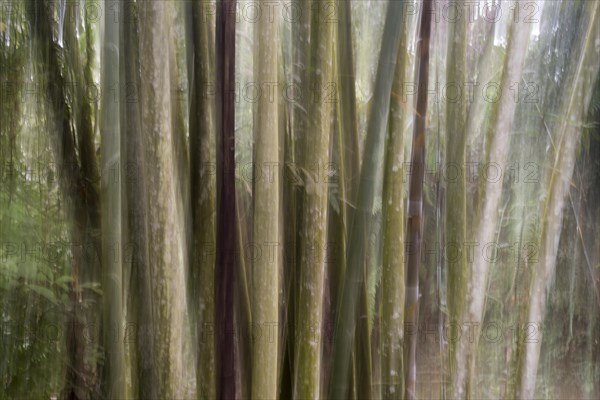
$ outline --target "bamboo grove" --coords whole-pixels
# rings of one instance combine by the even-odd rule
[[[0,8],[0,399],[469,399],[598,398],[600,394],[600,167],[600,2],[580,0],[484,0],[472,2],[381,0],[105,0],[3,0]]]

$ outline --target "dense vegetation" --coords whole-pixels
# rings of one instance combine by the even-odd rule
[[[600,398],[600,104],[600,2],[583,0],[450,2],[383,0],[292,0],[283,2],[239,0],[133,0],[111,1],[20,0],[0,3],[0,399],[184,399],[327,399]]]

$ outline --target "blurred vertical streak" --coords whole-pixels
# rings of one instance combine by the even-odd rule
[[[214,59],[210,39],[214,25],[205,3],[195,1],[190,4],[191,16],[188,21],[190,34],[188,57],[188,65],[192,70],[188,71],[190,90],[189,139],[190,175],[190,195],[192,215],[192,236],[190,257],[189,286],[189,304],[190,314],[195,324],[196,341],[197,345],[196,375],[197,399],[211,399],[216,397],[216,367],[215,363],[216,339],[212,333],[215,323],[215,253],[214,248],[216,237],[216,156],[215,106],[213,96],[209,95],[209,86],[214,82]]]
[[[234,399],[236,391],[234,353],[234,267],[235,261],[234,257],[236,237],[235,233],[236,221],[235,194],[235,115],[234,111],[235,71],[235,36],[236,0],[221,0],[217,8],[216,31],[217,75],[217,122],[220,135],[217,146],[217,185],[218,195],[217,210],[218,214],[217,231],[216,292],[217,327],[216,332],[217,337],[218,387],[218,399]]]
[[[73,112],[69,106],[66,80],[61,71],[59,47],[55,42],[53,32],[54,18],[50,1],[28,1],[30,22],[36,50],[37,65],[43,67],[36,71],[36,77],[41,79],[42,87],[49,100],[51,109],[50,132],[54,155],[60,170],[64,172],[60,180],[60,189],[65,202],[65,212],[68,222],[71,241],[80,241],[87,233],[89,217],[86,207],[86,189],[85,174],[81,169],[73,122]],[[84,325],[82,305],[81,271],[86,269],[87,265],[81,246],[75,246],[71,261],[71,272],[73,280],[69,289],[69,300],[71,308],[67,316],[66,348],[68,364],[62,396],[69,399],[79,399],[89,395],[91,377],[87,371],[85,362],[86,348],[83,329]]]
[[[307,91],[304,97],[307,113],[299,112],[299,123],[306,117],[301,130],[297,131],[301,145],[300,156],[304,180],[303,207],[299,230],[299,274],[297,283],[298,305],[295,329],[296,333],[294,398],[307,399],[319,398],[321,391],[322,354],[323,344],[323,316],[326,261],[328,202],[329,182],[317,171],[330,163],[332,101],[323,95],[323,91],[331,81],[333,68],[332,56],[333,44],[333,26],[331,21],[326,21],[319,12],[324,3],[314,1],[305,3],[301,11],[304,16],[300,23],[298,40],[303,40],[302,46],[308,42],[304,58],[300,52],[299,61],[308,67],[301,76],[305,81],[301,82],[301,88]]]
[[[405,355],[406,377],[405,392],[405,397],[410,400],[416,398],[416,354],[418,325],[419,275],[423,229],[423,220],[422,216],[423,204],[423,188],[425,153],[425,137],[428,96],[427,92],[429,68],[429,46],[431,26],[432,6],[432,0],[425,0],[422,9],[417,47],[417,63],[416,80],[418,87],[416,98],[416,107],[414,124],[409,189],[409,196],[407,220],[407,232],[408,244],[406,248],[406,263],[405,324],[409,330]]]
[[[448,274],[447,288],[448,292],[448,310],[451,329],[459,331],[451,334],[459,335],[464,304],[468,274],[466,255],[462,253],[463,244],[467,239],[467,205],[466,178],[463,174],[451,182],[446,182],[447,206],[444,213],[445,219],[445,229],[443,233],[448,240],[460,244],[457,258],[447,262]],[[465,165],[465,156],[468,137],[468,105],[465,99],[454,100],[448,99],[446,103],[446,159],[447,165]],[[468,20],[462,17],[459,21],[448,24],[447,57],[447,71],[446,81],[461,84],[469,80],[467,57],[468,41]],[[456,341],[449,341],[449,359],[451,375],[451,387],[456,386],[455,372],[457,345]]]
[[[252,370],[251,397],[257,400],[277,399],[278,375],[278,334],[271,336],[273,327],[278,331],[279,325],[279,250],[277,247],[276,254],[254,258],[252,270],[252,311],[253,325],[263,331],[268,330],[268,340],[264,334],[252,341]],[[265,166],[274,165],[276,172],[254,182],[253,189],[254,215],[253,220],[253,240],[261,248],[278,243],[280,239],[280,201],[279,168],[280,164],[279,103],[279,95],[276,90],[273,96],[262,96],[258,101],[255,118],[254,146],[256,177]],[[260,84],[278,82],[280,61],[279,20],[277,12],[272,19],[261,17],[255,30],[255,76]],[[263,0],[259,3],[262,8],[268,4],[269,0]]]
[[[490,141],[486,146],[486,161],[495,165],[505,165],[510,148],[510,137],[517,103],[509,96],[503,96],[489,109],[489,129],[486,133]],[[490,267],[489,261],[484,257],[474,257],[470,267],[469,276],[463,296],[467,296],[462,301],[461,322],[481,324],[484,314]],[[522,21],[512,21],[501,74],[501,92],[508,93],[512,82],[520,82],[526,58],[532,24]],[[480,183],[482,190],[480,216],[474,232],[476,243],[494,243],[497,238],[499,209],[501,209],[502,185],[489,181]],[[475,364],[479,338],[478,325],[473,341],[458,341],[455,359],[456,366],[453,384],[453,397],[470,397],[475,383]]]
[[[121,134],[119,104],[119,97],[106,95],[102,97],[101,134],[101,158],[102,162],[101,187],[103,253],[102,257],[103,311],[103,318],[105,358],[105,373],[103,385],[103,394],[108,398],[124,398],[124,348],[123,341],[119,339],[120,329],[123,325],[122,312],[122,272],[121,201],[122,167],[121,154]],[[119,66],[121,45],[120,40],[120,29],[123,5],[117,4],[118,10],[104,17],[104,48],[102,54],[102,93],[109,93],[113,86],[120,87]]]
[[[356,332],[359,298],[364,295],[364,268],[368,242],[367,235],[373,225],[371,222],[376,189],[376,182],[380,173],[381,158],[384,153],[384,145],[388,120],[393,80],[389,77],[394,75],[400,40],[402,24],[397,21],[401,20],[404,1],[392,1],[388,4],[373,96],[373,103],[368,123],[359,182],[356,207],[351,224],[346,258],[347,262],[342,291],[338,299],[338,304],[334,337],[334,366],[330,391],[332,399],[347,399],[349,387],[348,383],[350,360]],[[370,363],[368,344],[362,340],[363,352],[356,355],[356,360],[364,359],[363,363]],[[365,372],[370,380],[370,365],[366,365]],[[364,302],[361,306],[364,311]],[[357,372],[361,371],[357,366]],[[365,379],[361,376],[357,379]]]
[[[405,258],[404,249],[405,243],[404,168],[404,133],[408,115],[405,114],[406,105],[400,94],[409,62],[407,49],[408,37],[408,16],[403,16],[404,21],[402,29],[391,96],[390,112],[388,124],[384,168],[384,178],[382,198],[383,222],[383,247],[381,289],[381,328],[380,332],[381,398],[386,399],[394,399],[404,394],[404,367],[403,362],[405,279]]]
[[[127,17],[127,23],[123,23],[123,83],[120,87],[121,97],[125,103],[120,109],[122,114],[124,143],[124,156],[128,171],[127,182],[125,186],[125,202],[130,206],[126,212],[127,218],[128,238],[131,248],[131,290],[132,312],[135,323],[135,345],[132,350],[135,374],[131,375],[134,383],[133,395],[146,399],[158,399],[159,387],[155,343],[153,332],[154,326],[151,274],[149,256],[147,190],[146,174],[144,173],[145,155],[141,126],[141,114],[139,98],[140,74],[138,6],[133,0],[126,0],[123,6],[123,18]]]
[[[600,6],[598,2],[589,2],[584,5],[589,16],[586,32],[581,41],[581,50],[578,58],[572,60],[574,72],[569,95],[563,98],[560,112],[559,139],[548,184],[548,192],[542,213],[542,231],[540,237],[540,259],[534,271],[529,293],[529,300],[527,306],[527,327],[532,326],[537,332],[533,339],[529,336],[524,340],[519,366],[516,389],[514,393],[514,398],[525,399],[534,398],[543,336],[545,329],[544,323],[547,306],[547,297],[551,287],[551,282],[555,274],[566,200],[571,190],[571,182],[575,165],[578,146],[583,132],[579,122],[584,118],[593,90],[593,83],[598,77],[599,66],[598,59],[598,15]]]

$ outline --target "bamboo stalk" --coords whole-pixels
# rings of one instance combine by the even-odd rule
[[[259,169],[255,175],[253,199],[254,203],[254,228],[253,241],[261,249],[260,256],[255,258],[252,273],[252,326],[258,328],[259,336],[253,339],[252,362],[252,382],[251,387],[252,399],[277,399],[278,376],[279,310],[279,245],[281,224],[279,218],[280,197],[279,180],[280,163],[279,128],[279,93],[276,89],[272,95],[263,95],[258,103],[255,130],[255,168]],[[276,12],[273,19],[261,18],[255,31],[255,42],[258,48],[256,54],[256,77],[261,86],[268,83],[277,82],[279,65],[279,18]],[[267,0],[262,0],[259,4],[265,7]]]
[[[298,166],[302,163],[302,138],[304,137],[308,120],[307,116],[309,99],[306,95],[289,103],[289,131],[285,138],[284,173],[284,205],[286,213],[285,245],[284,249],[286,269],[284,273],[286,281],[285,328],[285,340],[286,346],[284,360],[285,373],[282,377],[280,394],[282,398],[293,398],[295,395],[297,363],[296,359],[297,351],[297,325],[299,305],[299,285],[301,274],[301,262],[300,251],[302,240],[300,229],[302,221],[304,192]],[[291,25],[292,47],[292,79],[295,85],[303,90],[309,87],[308,78],[308,46],[310,34],[310,7],[302,7],[304,3],[299,0],[292,0],[292,5],[302,11],[299,15],[299,20]]]
[[[511,83],[520,81],[529,39],[531,24],[520,21],[512,23],[508,40],[507,53],[505,58],[501,81],[501,92],[505,94],[494,104],[491,111],[490,132],[491,141],[488,145],[488,157],[487,162],[494,165],[505,166],[510,145],[510,134],[516,106],[516,102],[508,95]],[[470,396],[474,379],[474,368],[480,328],[483,317],[484,307],[489,270],[489,261],[480,255],[473,259],[470,277],[467,284],[468,290],[465,294],[468,301],[464,301],[463,320],[458,322],[461,326],[465,322],[475,324],[475,333],[473,341],[463,340],[458,341],[458,347],[456,351],[456,374],[454,384],[454,397]],[[480,220],[475,232],[475,242],[483,246],[488,243],[493,243],[497,237],[498,221],[498,213],[502,192],[502,183],[489,180],[484,184],[483,203]]]
[[[347,264],[342,291],[339,301],[334,338],[334,360],[331,393],[331,399],[346,399],[348,391],[348,382],[351,350],[353,346],[356,325],[358,296],[364,288],[363,278],[366,249],[365,232],[369,231],[369,222],[373,207],[375,186],[378,174],[379,161],[382,155],[385,136],[385,127],[388,117],[392,82],[388,77],[392,75],[395,68],[402,24],[397,23],[401,19],[403,2],[389,2],[384,29],[382,45],[375,86],[373,106],[369,121],[357,196],[356,210],[353,217],[348,244]]]
[[[282,167],[283,177],[283,205],[281,211],[284,215],[285,227],[283,231],[283,249],[284,269],[283,273],[284,305],[284,315],[282,323],[283,329],[281,348],[283,355],[280,373],[281,377],[279,396],[283,398],[293,398],[294,385],[295,321],[297,298],[296,284],[298,277],[298,268],[299,262],[297,248],[299,244],[298,237],[298,223],[301,210],[301,192],[295,175],[297,162],[296,158],[297,142],[296,137],[300,137],[300,128],[301,124],[299,120],[304,119],[299,102],[286,100],[286,129],[281,131],[284,135],[283,144],[283,163]],[[294,84],[301,83],[299,77],[296,73],[299,69],[295,60],[292,65]],[[296,53],[293,54],[294,60],[299,59],[300,53],[297,48],[297,42],[293,42]],[[299,24],[292,24],[297,28]]]
[[[304,96],[312,96],[308,99],[310,122],[303,126],[311,128],[299,133],[303,135],[302,146],[304,151],[302,163],[304,182],[303,214],[300,223],[300,275],[298,281],[298,311],[295,329],[296,334],[294,399],[315,399],[320,397],[321,363],[321,353],[323,337],[323,312],[324,284],[326,267],[325,250],[327,245],[328,183],[324,178],[323,169],[328,166],[330,149],[332,108],[331,100],[322,95],[324,90],[332,80],[332,55],[333,25],[325,20],[315,9],[321,5],[318,1],[309,3],[313,8],[310,24],[310,46],[308,80],[303,83]],[[307,7],[302,7],[302,12],[308,12]]]
[[[235,85],[235,14],[236,0],[223,0],[217,7],[216,32],[215,46],[217,57],[217,131],[220,135],[217,146],[217,194],[218,198],[217,221],[217,251],[215,281],[216,292],[217,378],[218,386],[217,397],[221,399],[234,399],[236,391],[236,376],[234,354],[234,296],[235,278],[234,269],[235,265],[234,252],[236,248],[236,235],[235,230],[236,222],[235,165],[235,111],[233,94]]]
[[[204,5],[198,2],[192,2],[193,73],[192,73],[190,115],[190,149],[192,224],[192,241],[190,283],[191,288],[190,305],[195,306],[197,341],[198,345],[196,370],[197,386],[197,398],[202,399],[216,398],[216,338],[213,333],[215,322],[214,284],[215,280],[216,204],[216,136],[214,116],[214,103],[209,95],[208,87],[214,76],[208,31],[212,28]]]
[[[358,188],[358,181],[360,165],[360,158],[358,140],[358,127],[356,107],[356,97],[355,82],[356,78],[354,66],[352,31],[352,17],[350,0],[339,0],[339,20],[337,32],[337,55],[336,59],[337,65],[337,90],[339,94],[339,105],[338,109],[340,126],[339,133],[340,159],[340,196],[342,200],[341,208],[345,211],[343,215],[345,233],[346,237],[349,231]],[[345,246],[339,257],[342,257],[339,263],[345,266]]]
[[[103,317],[106,375],[104,386],[104,395],[109,398],[121,398],[125,397],[124,350],[123,341],[119,340],[123,319],[122,279],[121,192],[122,177],[120,112],[118,98],[103,96],[101,123],[101,150],[102,168],[101,193],[103,222],[102,227],[103,253],[102,258],[104,313]],[[122,49],[119,35],[123,8],[119,7],[116,19],[105,18],[104,42],[102,77],[103,93],[109,93],[112,85],[120,86],[120,49]]]
[[[158,367],[156,360],[155,340],[152,332],[155,326],[152,303],[152,290],[149,251],[146,182],[142,173],[142,168],[145,164],[145,155],[141,127],[140,104],[129,100],[121,110],[125,122],[123,126],[125,139],[125,159],[129,168],[136,168],[136,176],[125,187],[127,205],[133,205],[127,211],[127,222],[129,237],[133,247],[132,256],[131,277],[133,284],[132,296],[133,306],[133,314],[136,319],[135,344],[136,375],[134,381],[138,384],[133,393],[141,398],[158,399]],[[138,18],[132,18],[128,24],[124,24],[124,56],[127,60],[123,68],[124,84],[121,88],[121,98],[126,98],[125,88],[138,87],[139,82],[140,60],[138,54]],[[137,5],[132,1],[126,1],[124,5],[125,15],[137,16]]]
[[[423,187],[425,156],[425,136],[427,112],[427,99],[429,51],[429,43],[431,24],[432,1],[428,0],[423,3],[418,39],[416,80],[418,87],[415,104],[415,111],[411,157],[411,166],[409,186],[409,197],[407,215],[408,219],[407,224],[406,268],[405,311],[405,325],[410,330],[405,349],[405,398],[410,399],[416,398],[416,359],[419,289],[419,270],[421,255],[423,228],[422,221],[423,199]]]
[[[444,256],[448,263],[447,286],[450,329],[449,337],[458,337],[462,323],[462,317],[468,280],[467,255],[463,250],[467,241],[467,233],[466,218],[467,214],[466,199],[466,174],[460,172],[455,180],[446,180],[445,238],[449,241],[445,244],[444,249],[450,249],[450,245],[458,251],[452,257]],[[461,172],[466,161],[465,156],[468,133],[468,100],[465,95],[457,99],[452,99],[449,95],[446,104],[447,123],[446,140],[446,163],[445,168],[453,168]],[[466,18],[462,18],[458,21],[449,24],[448,40],[447,75],[446,82],[460,88],[469,80],[467,65],[468,26]],[[455,359],[457,350],[457,341],[451,339],[449,346],[450,393],[456,393]]]
[[[403,138],[405,121],[404,114],[405,106],[400,95],[404,81],[407,62],[407,35],[408,31],[406,23],[402,29],[391,97],[390,113],[384,166],[383,203],[383,260],[381,282],[381,331],[380,338],[381,366],[381,394],[383,399],[393,399],[404,394],[404,371],[403,356],[405,283],[404,236],[405,232],[404,213],[404,142]]]
[[[250,191],[245,183],[236,186],[236,245],[240,256],[235,259],[236,267],[235,271],[237,275],[234,298],[235,316],[236,326],[248,330],[248,334],[237,335],[234,339],[236,343],[235,355],[236,365],[236,398],[244,399],[250,397],[252,373],[252,345],[253,341],[252,320],[252,303],[250,298],[251,294],[249,287],[252,283],[252,275],[248,263],[253,260],[252,248],[244,244],[251,243],[251,238],[253,227],[251,222],[253,218],[251,203],[252,199]]]
[[[335,136],[336,142],[337,160],[339,203],[336,231],[330,234],[336,247],[336,255],[335,270],[331,277],[331,296],[333,303],[332,317],[336,316],[336,299],[340,298],[343,285],[343,279],[347,263],[346,256],[352,218],[356,202],[360,164],[360,158],[358,142],[358,126],[356,109],[355,76],[352,34],[352,16],[350,0],[340,0],[338,4],[339,12],[339,21],[337,25],[335,54],[334,58],[336,62],[336,87],[339,97],[336,111],[338,124]],[[356,341],[354,350],[360,356],[352,359],[358,374],[362,378],[358,380],[352,379],[353,388],[358,390],[359,396],[370,398],[370,393],[372,382],[371,372],[370,333],[368,323],[360,323],[359,328],[359,340]],[[367,316],[367,285],[363,285],[361,296],[360,311],[362,315]],[[369,264],[364,263],[363,276]]]
[[[590,83],[597,79],[599,67],[597,62],[598,54],[593,42],[597,29],[599,4],[595,1],[586,5],[589,16],[588,25],[573,80],[570,96],[563,104],[561,113],[563,120],[560,126],[559,142],[556,152],[549,183],[549,191],[542,214],[543,223],[540,242],[540,258],[531,283],[527,313],[527,323],[532,325],[537,333],[534,339],[525,340],[523,352],[520,361],[516,389],[514,394],[516,398],[525,399],[533,398],[535,394],[536,379],[542,342],[543,326],[546,309],[546,297],[555,269],[566,199],[570,192],[570,183],[575,165],[577,147],[583,130],[574,124],[585,116],[583,112],[589,102],[592,92]]]
[[[183,219],[186,201],[180,182],[185,181],[185,151],[182,143],[181,118],[173,104],[172,97],[174,69],[169,19],[172,3],[164,2],[145,1],[140,3],[140,53],[142,70],[145,79],[141,83],[140,88],[142,137],[146,159],[144,178],[148,179],[147,187],[148,201],[148,237],[152,246],[148,247],[153,291],[153,309],[156,320],[154,329],[157,362],[164,366],[159,373],[159,397],[182,397],[182,366],[183,362],[185,299],[184,293],[185,283],[184,278],[187,250]]]

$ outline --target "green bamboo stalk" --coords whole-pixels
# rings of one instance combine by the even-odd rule
[[[197,387],[197,398],[202,399],[211,399],[216,397],[216,378],[215,361],[216,344],[213,332],[215,325],[214,293],[215,271],[216,217],[216,135],[214,118],[214,104],[209,95],[208,85],[214,78],[213,68],[208,32],[211,28],[205,6],[199,2],[192,2],[193,60],[190,107],[190,156],[192,221],[191,284],[190,305],[195,306],[198,348],[196,369]]]
[[[185,287],[184,274],[185,258],[187,250],[183,220],[184,203],[179,185],[185,174],[181,170],[180,161],[183,156],[179,133],[173,128],[178,118],[173,112],[171,93],[174,89],[172,83],[172,60],[170,26],[168,19],[172,3],[166,2],[145,1],[140,3],[140,54],[144,77],[140,86],[143,141],[146,157],[145,176],[148,180],[148,216],[149,254],[153,291],[153,305],[156,318],[156,325],[153,330],[156,339],[157,361],[162,367],[159,376],[159,395],[164,398],[183,397],[182,360],[184,337],[185,296],[181,296]]]
[[[477,82],[488,82],[495,78],[493,77],[501,72],[501,68],[491,67],[494,63],[494,54],[495,48],[494,41],[496,29],[498,24],[490,24],[486,22],[480,22],[487,24],[485,35],[485,43],[483,51],[478,58],[475,72],[477,77]],[[482,96],[478,94],[473,100],[468,109],[467,136],[468,143],[478,137],[486,118],[486,110],[489,106],[489,102]],[[479,195],[475,200],[476,207],[481,199]],[[468,229],[466,234],[472,235],[472,229]],[[485,138],[481,142],[485,144]]]
[[[344,237],[346,242],[358,189],[358,179],[360,164],[360,158],[358,140],[358,125],[356,107],[355,78],[352,33],[352,14],[349,0],[339,0],[339,22],[337,26],[337,46],[336,50],[337,92],[339,96],[338,116],[340,125],[338,143],[340,150],[340,164],[338,168],[340,173],[340,189],[341,207],[344,211],[343,215]],[[345,245],[340,254],[340,265],[345,266]]]
[[[125,394],[124,389],[124,350],[123,341],[119,339],[123,323],[122,312],[123,308],[122,291],[121,189],[122,175],[119,101],[117,97],[105,95],[102,99],[101,132],[101,157],[102,161],[101,188],[102,212],[103,268],[102,266],[103,280],[104,318],[105,374],[104,395],[109,398],[123,398]],[[123,14],[120,7],[116,18],[104,17],[104,47],[102,65],[102,93],[110,93],[112,85],[120,86],[119,58],[120,40],[120,23]]]
[[[459,249],[453,258],[445,257],[448,263],[447,285],[448,311],[451,331],[449,337],[458,337],[462,323],[462,315],[467,287],[468,273],[466,252],[462,252],[467,239],[466,214],[466,174],[460,173],[455,181],[446,180],[445,237],[448,241],[443,248],[449,249],[451,244],[453,249]],[[467,137],[468,114],[467,116],[468,100],[465,96],[453,100],[449,94],[446,104],[447,125],[446,130],[446,168],[450,168],[460,171],[464,168]],[[449,24],[448,41],[447,72],[446,83],[462,90],[464,82],[468,82],[467,49],[468,39],[467,35],[468,23],[467,18],[462,18],[458,21]],[[449,344],[449,368],[451,376],[450,386],[454,393],[456,384],[454,370],[457,342],[453,339]]]
[[[405,23],[402,29],[391,97],[390,113],[385,158],[382,204],[383,208],[383,260],[381,282],[381,326],[380,330],[381,374],[381,394],[383,399],[394,399],[404,394],[404,374],[403,355],[405,283],[404,246],[405,225],[404,220],[404,142],[403,138],[405,121],[404,113],[405,105],[400,95],[405,75],[408,59],[406,50],[408,30]]]
[[[279,311],[279,247],[281,224],[279,218],[280,197],[279,180],[280,163],[279,126],[279,90],[260,97],[257,109],[255,131],[255,168],[259,168],[255,176],[253,199],[254,203],[254,228],[253,241],[262,250],[260,256],[255,258],[252,273],[252,326],[257,328],[261,334],[253,339],[252,362],[252,382],[251,387],[252,399],[277,399],[278,375],[277,370],[279,353],[278,349]],[[255,62],[256,67],[255,76],[262,88],[263,84],[276,82],[279,78],[279,14],[275,12],[273,19],[261,18],[255,31],[255,41],[257,48]],[[268,0],[261,0],[260,5],[265,6]]]
[[[296,258],[296,237],[297,213],[298,209],[295,204],[298,194],[294,184],[288,177],[290,170],[289,166],[293,164],[293,141],[291,137],[292,114],[289,105],[285,109],[287,127],[284,131],[283,146],[284,155],[282,168],[283,174],[283,182],[282,186],[283,194],[283,203],[281,210],[284,216],[285,229],[283,229],[283,265],[284,269],[281,283],[282,287],[283,319],[281,320],[282,330],[280,349],[282,356],[279,370],[280,378],[278,397],[283,398],[291,398],[293,391],[293,361],[294,345],[292,336],[294,332],[293,326],[295,303],[295,294],[293,285],[295,275],[294,271],[297,265]]]
[[[394,72],[400,39],[402,10],[403,2],[397,1],[388,5],[374,94],[374,102],[368,128],[360,176],[356,208],[352,221],[348,244],[347,263],[342,293],[339,299],[334,338],[334,356],[333,375],[331,385],[331,399],[346,399],[348,391],[348,382],[351,350],[353,346],[356,325],[358,296],[363,289],[363,277],[366,249],[365,232],[369,231],[369,221],[373,206],[375,186],[378,174],[379,161],[382,155],[385,135],[385,127],[388,117],[392,82],[389,78]]]
[[[540,238],[540,255],[539,262],[535,270],[529,293],[529,298],[527,323],[534,327],[536,334],[535,339],[525,341],[518,372],[515,398],[526,399],[535,397],[536,379],[542,342],[543,326],[546,309],[546,297],[555,271],[565,203],[570,191],[570,184],[575,165],[577,148],[581,137],[582,129],[575,124],[585,116],[584,112],[592,94],[593,83],[597,78],[599,69],[598,52],[594,44],[597,30],[599,2],[591,2],[585,5],[589,16],[588,25],[584,38],[580,56],[578,60],[570,95],[563,104],[561,114],[563,118],[560,128],[559,139],[549,183],[549,189],[542,215],[542,230]]]
[[[127,206],[127,223],[129,239],[132,246],[131,273],[132,287],[131,296],[133,304],[133,316],[136,320],[135,341],[135,374],[132,378],[136,385],[133,389],[135,395],[141,398],[158,399],[159,387],[155,343],[153,332],[155,328],[152,297],[153,297],[150,266],[148,226],[148,205],[145,174],[143,173],[146,159],[141,128],[141,120],[140,105],[138,101],[126,101],[121,109],[125,142],[125,158],[128,168],[133,168],[133,177],[125,187]],[[123,84],[120,88],[121,92],[120,98],[125,99],[130,95],[125,88],[139,88],[140,72],[139,44],[137,10],[137,4],[132,1],[125,1],[124,6],[125,15],[133,16],[124,26],[123,35],[124,62],[123,69]]]
[[[301,239],[300,248],[300,275],[297,283],[299,287],[298,300],[298,317],[295,328],[296,333],[294,399],[315,399],[320,397],[321,361],[324,283],[326,267],[324,251],[327,245],[328,185],[320,171],[329,164],[332,108],[331,100],[322,96],[322,91],[332,80],[332,59],[333,25],[327,21],[317,11],[311,14],[310,31],[310,51],[308,85],[304,81],[302,97],[310,96],[309,102],[310,130],[298,133],[303,135],[304,196],[303,213],[299,229]],[[319,7],[319,2],[315,1],[309,4],[314,7]],[[302,12],[307,12],[306,4],[302,8]]]
[[[337,154],[338,189],[339,195],[338,209],[333,216],[335,221],[333,226],[334,230],[330,235],[332,243],[335,243],[336,252],[335,269],[330,277],[331,295],[333,302],[333,317],[335,318],[336,299],[340,299],[345,269],[347,264],[346,259],[350,228],[358,189],[358,177],[360,165],[360,157],[358,143],[358,124],[356,110],[355,76],[352,34],[352,15],[349,0],[340,0],[338,3],[339,15],[337,26],[335,51],[336,91],[339,97],[336,109],[337,119],[334,150]],[[359,324],[359,339],[355,344],[355,351],[360,355],[357,359],[353,358],[352,363],[357,363],[357,372],[362,378],[358,380],[352,379],[352,386],[359,386],[360,395],[364,397],[370,397],[371,379],[369,335],[369,323]],[[361,295],[360,312],[367,316],[367,286],[364,284]],[[365,272],[368,265],[366,262],[364,266]]]
[[[422,215],[423,207],[423,187],[425,156],[425,136],[427,112],[427,99],[429,51],[429,43],[431,23],[431,14],[432,0],[423,3],[419,30],[416,69],[416,80],[418,87],[415,104],[415,114],[413,128],[413,138],[411,156],[411,166],[409,186],[409,197],[407,215],[407,231],[408,245],[406,249],[406,263],[405,312],[405,325],[410,330],[405,348],[405,398],[410,399],[416,398],[416,359],[419,295],[419,269],[421,258],[421,253],[423,229]]]
[[[369,284],[368,286],[369,279],[370,257],[367,256],[362,267],[362,275],[361,280],[363,283],[360,288],[358,310],[358,318],[356,322],[356,333],[357,337],[354,343],[354,351],[356,355],[356,391],[357,399],[369,398],[373,398],[373,364],[371,348],[372,344],[371,337],[373,314],[373,310],[369,309]],[[366,236],[364,239],[369,244],[370,237]]]
[[[352,18],[350,0],[340,0],[338,4],[339,12],[339,21],[337,25],[338,50],[336,59],[339,71],[337,80],[339,92],[339,123],[338,136],[339,161],[338,170],[339,174],[340,208],[340,227],[337,241],[339,258],[338,263],[338,275],[335,279],[336,290],[333,292],[335,300],[341,297],[344,273],[347,264],[348,244],[351,223],[358,190],[358,182],[360,167],[356,105],[354,59],[352,48]],[[370,311],[368,305],[368,285],[364,284],[361,289],[359,307],[358,311],[361,317],[357,326],[358,337],[355,343],[356,358],[351,361],[355,363],[356,375],[361,378],[353,380],[356,390],[356,395],[360,398],[372,398],[372,368]],[[367,282],[369,262],[365,262],[362,269],[363,281]],[[366,234],[363,239],[368,242],[369,238]]]
[[[298,228],[302,210],[300,206],[302,193],[300,189],[296,166],[298,161],[297,153],[299,139],[302,135],[303,124],[306,120],[306,109],[301,106],[301,102],[285,99],[286,106],[287,128],[284,133],[283,198],[284,204],[282,210],[285,222],[284,236],[284,261],[285,309],[283,325],[283,338],[284,354],[282,364],[282,374],[279,394],[281,398],[292,398],[294,389],[295,353],[295,324],[298,298],[297,289],[297,282],[299,278],[299,266],[298,247],[300,242],[298,232]],[[295,39],[291,44],[292,48],[292,77],[295,84],[300,85],[303,81],[301,77],[302,71],[299,61],[304,55],[300,41]],[[301,38],[305,35],[299,32],[307,27],[303,24],[297,23],[291,26],[292,35]],[[295,6],[300,4],[295,0]]]
[[[505,166],[510,145],[510,133],[516,107],[516,103],[512,97],[508,95],[511,83],[520,81],[529,39],[531,24],[520,21],[512,23],[510,30],[506,55],[504,63],[501,81],[501,98],[492,106],[489,126],[491,130],[488,134],[491,139],[486,152],[488,155],[487,162],[496,165]],[[474,257],[469,280],[467,284],[466,300],[463,300],[464,308],[462,312],[463,320],[458,322],[462,325],[463,322],[476,323],[474,341],[462,340],[458,341],[458,347],[456,351],[456,373],[453,385],[454,397],[460,397],[470,396],[474,380],[474,368],[480,328],[483,316],[487,284],[489,272],[489,261],[481,256]],[[502,183],[488,181],[484,183],[481,216],[475,232],[475,242],[481,245],[494,242],[497,236],[498,222],[498,213],[502,192]]]
[[[236,268],[235,305],[235,314],[236,326],[246,329],[247,334],[240,335],[235,338],[236,354],[236,398],[249,398],[251,389],[252,353],[252,303],[250,297],[249,283],[251,284],[252,275],[248,263],[253,260],[252,249],[244,245],[250,242],[253,228],[249,221],[252,221],[251,192],[244,181],[241,185],[236,185],[236,243],[238,256],[235,261]],[[268,249],[270,258],[272,249]],[[262,247],[262,251],[267,250]]]
[[[187,298],[186,294],[187,282],[187,270],[189,266],[189,247],[188,243],[191,239],[191,225],[186,223],[191,210],[189,154],[184,109],[188,105],[184,101],[181,90],[183,69],[176,53],[177,48],[183,48],[184,44],[179,35],[171,34],[168,38],[172,43],[167,54],[169,65],[169,83],[171,88],[169,97],[171,110],[171,150],[172,156],[174,203],[173,218],[176,222],[172,235],[173,240],[171,243],[175,250],[176,261],[170,266],[173,286],[170,298],[171,304],[171,325],[169,329],[169,354],[170,378],[171,382],[170,395],[175,398],[181,398],[189,394],[189,387],[187,383],[195,374],[189,372],[187,365],[194,362],[194,356],[189,351],[192,347],[189,325]],[[171,7],[166,9],[167,25],[171,30],[176,22],[177,3],[170,3]]]

